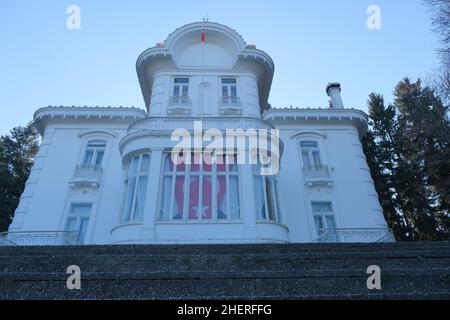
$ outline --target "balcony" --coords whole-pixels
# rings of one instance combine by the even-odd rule
[[[239,97],[233,96],[222,96],[219,100],[219,114],[222,115],[241,115],[242,113],[242,107],[241,102]]]
[[[73,176],[69,183],[74,188],[84,188],[88,187],[95,188],[99,188],[102,176],[102,170],[101,166],[97,165],[78,165],[75,169]]]
[[[331,178],[330,169],[327,165],[310,165],[304,167],[305,183],[306,185],[311,186],[332,186],[333,182]]]
[[[350,228],[346,229],[325,229],[321,230],[321,236],[313,242],[322,243],[390,243],[395,242],[395,238],[393,234],[391,229],[387,228]]]
[[[13,232],[8,232],[0,233],[0,246],[45,246],[52,245],[50,246],[59,245],[65,246],[70,245],[79,245],[78,238],[78,231],[15,231]]]
[[[190,115],[191,111],[191,102],[189,97],[187,96],[173,96],[169,98],[169,104],[167,110],[167,114],[170,115]]]

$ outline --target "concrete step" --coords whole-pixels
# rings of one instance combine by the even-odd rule
[[[224,299],[284,299],[329,298],[336,299],[363,298],[367,299],[406,298],[450,298],[450,243],[397,243],[386,244],[262,245],[161,246],[96,246],[74,247],[0,247],[0,299],[19,299],[23,298],[42,299]],[[66,270],[69,265],[79,265],[82,273],[82,291],[71,291],[66,288]],[[369,276],[366,272],[368,265],[379,265],[382,272],[382,291],[372,291],[367,289],[366,281]]]

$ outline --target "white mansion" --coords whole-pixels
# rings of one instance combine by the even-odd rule
[[[271,109],[268,100],[274,73],[274,63],[268,54],[245,42],[237,32],[226,26],[208,21],[186,25],[174,31],[165,41],[143,52],[137,60],[136,69],[147,111],[135,108],[87,107],[48,107],[37,110],[33,122],[42,135],[42,143],[12,223],[3,241],[18,244],[166,244],[356,242],[392,241],[365,158],[360,140],[368,128],[366,113],[358,110],[343,108],[339,83],[330,83],[325,89],[331,100],[330,107],[322,109]],[[173,140],[173,132],[179,130],[192,134],[200,124],[200,134],[212,129],[219,133],[231,129],[246,133],[267,130],[267,136],[279,146],[279,169],[271,175],[263,174],[261,157],[254,163],[238,163],[239,149],[212,152],[215,161],[186,161],[199,158],[207,143],[193,148],[191,153],[180,153],[184,160],[176,164],[170,154],[178,142]],[[246,142],[243,149],[250,154],[256,152]],[[260,146],[267,155],[273,155],[274,151]]]

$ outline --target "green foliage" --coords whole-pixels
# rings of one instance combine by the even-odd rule
[[[11,130],[10,135],[0,136],[0,231],[6,231],[10,223],[23,191],[32,166],[34,162],[34,158],[38,150],[38,133],[30,123],[27,127],[17,127]]]
[[[385,106],[382,95],[371,94],[368,101],[370,124],[371,128],[363,143],[371,172],[389,225],[399,240],[450,240],[450,217],[449,212],[450,194],[450,124],[447,116],[449,107],[444,106],[440,98],[429,87],[423,87],[420,80],[412,84],[409,79],[403,79],[395,89],[395,101],[393,105]]]

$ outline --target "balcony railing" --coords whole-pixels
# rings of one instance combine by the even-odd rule
[[[78,231],[14,231],[8,232],[0,233],[0,246],[25,246],[68,245],[79,245],[78,238]]]
[[[167,114],[170,115],[183,115],[185,116],[190,115],[191,111],[191,102],[189,97],[187,96],[171,96],[169,100],[169,105],[167,109]]]
[[[328,166],[326,165],[310,165],[304,167],[305,174],[307,179],[326,179],[330,178],[330,171]]]
[[[169,104],[172,106],[177,105],[182,105],[189,106],[190,104],[190,98],[187,96],[171,96],[169,100]]]
[[[102,176],[102,167],[99,165],[78,165],[75,169],[72,180],[69,182],[73,185],[78,186],[88,186],[99,187]]]
[[[242,113],[242,109],[241,105],[240,98],[235,96],[222,96],[219,100],[219,111],[220,115],[228,115],[232,116],[241,115]]]
[[[368,243],[395,242],[395,238],[393,234],[391,229],[387,228],[363,228],[359,229],[353,228],[347,229],[323,229],[321,232],[321,236],[314,242],[323,243]]]
[[[233,106],[240,106],[241,104],[240,102],[240,98],[236,96],[222,96],[219,101],[222,106],[230,105]]]

